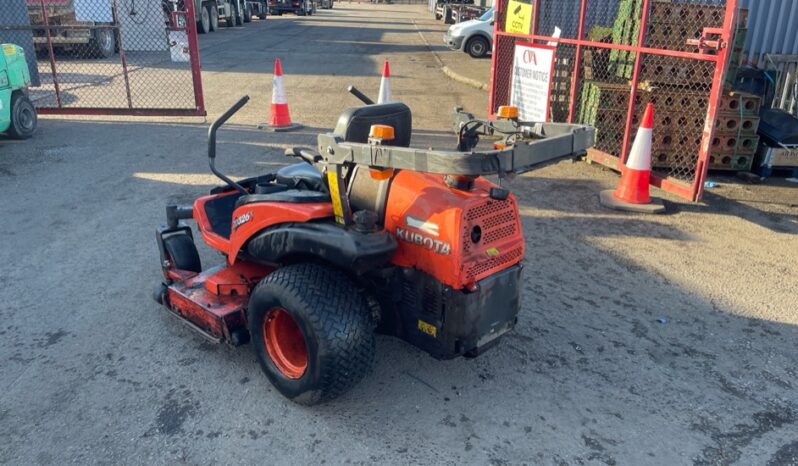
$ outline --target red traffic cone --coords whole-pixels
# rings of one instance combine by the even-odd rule
[[[259,128],[274,131],[287,131],[297,129],[303,126],[297,123],[292,123],[288,105],[283,86],[281,61],[278,57],[275,61],[273,81],[272,98],[270,117],[269,122],[259,125]]]
[[[389,63],[386,59],[384,63],[383,74],[381,80],[378,98],[378,104],[387,103],[391,101],[390,69]]]
[[[651,198],[650,191],[651,154],[653,134],[653,122],[654,106],[650,102],[646,108],[642,122],[625,165],[622,167],[621,180],[616,190],[601,191],[600,196],[601,204],[612,209],[644,213],[663,213],[665,209],[664,204],[661,200]]]

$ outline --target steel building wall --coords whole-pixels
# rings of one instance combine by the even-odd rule
[[[748,33],[744,49],[745,59],[748,63],[764,67],[764,54],[798,54],[798,0],[738,0],[740,8],[745,8],[749,10]]]

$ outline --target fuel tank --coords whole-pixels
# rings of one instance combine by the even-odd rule
[[[467,191],[451,188],[444,181],[444,176],[401,170],[392,180],[385,209],[384,227],[396,237],[399,246],[391,261],[395,265],[415,268],[431,275],[443,283],[457,289],[470,288],[479,280],[519,263],[524,256],[524,241],[515,197],[511,194],[504,200],[492,199],[489,194],[490,188],[497,186],[484,178],[476,178],[472,189]]]

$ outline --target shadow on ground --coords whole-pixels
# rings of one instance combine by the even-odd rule
[[[167,202],[189,202],[216,183],[206,176],[205,125],[89,122],[43,120],[41,134],[24,144],[0,145],[0,196],[14,201],[0,204],[1,280],[0,370],[2,374],[0,461],[31,463],[43,460],[116,462],[133,456],[181,458],[187,462],[256,462],[265,448],[279,456],[309,463],[320,456],[355,462],[625,464],[783,464],[795,456],[797,319],[793,314],[780,322],[744,317],[739,310],[696,292],[689,274],[679,283],[642,265],[648,249],[635,243],[622,255],[604,240],[656,240],[673,245],[697,241],[675,214],[663,219],[611,214],[599,207],[596,193],[607,186],[603,179],[564,179],[561,174],[589,168],[565,164],[513,181],[512,188],[519,198],[526,243],[524,298],[518,326],[497,348],[474,360],[436,361],[395,339],[379,338],[375,370],[363,383],[337,401],[307,410],[281,399],[262,376],[249,346],[236,349],[210,345],[167,316],[150,298],[151,286],[160,279],[153,233]],[[220,132],[219,167],[233,176],[249,176],[292,161],[281,156],[284,146],[307,145],[316,128],[297,133],[268,134],[234,124]],[[449,134],[430,132],[419,144],[445,144]],[[203,246],[201,252],[207,266],[223,260]],[[186,449],[163,450],[164,443],[186,445]],[[689,213],[711,222],[713,217],[697,210]]]

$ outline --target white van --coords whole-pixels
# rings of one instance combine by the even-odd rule
[[[492,50],[493,38],[494,8],[490,8],[479,18],[452,25],[444,36],[444,43],[450,48],[454,50],[461,50],[467,53],[474,58],[481,58],[487,55]]]

